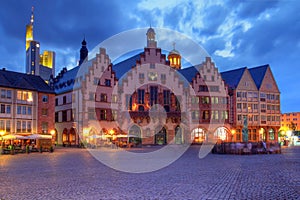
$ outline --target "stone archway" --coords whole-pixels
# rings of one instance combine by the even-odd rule
[[[76,129],[72,127],[69,132],[69,144],[72,145],[76,145]]]
[[[273,128],[270,128],[268,131],[268,138],[269,136],[268,140],[273,141],[275,140],[275,132]]]
[[[215,130],[214,135],[215,139],[219,140],[217,141],[223,141],[221,142],[228,141],[229,141],[230,137],[230,131],[225,127],[219,127]]]
[[[260,128],[259,131],[259,141],[265,141],[265,143],[267,138],[266,134],[266,130],[264,128]]]
[[[175,144],[182,144],[183,142],[183,133],[181,132],[183,132],[181,127],[178,125],[175,127]]]
[[[137,145],[142,143],[142,132],[140,127],[136,125],[133,125],[129,130],[128,134],[129,138],[129,142],[132,143],[138,144]]]
[[[155,144],[162,145],[168,144],[167,143],[167,132],[165,127],[163,127],[160,131],[155,134]]]
[[[194,144],[201,144],[207,140],[207,131],[204,129],[199,127],[194,129],[193,129],[191,133],[191,142]]]
[[[68,129],[66,128],[64,128],[62,134],[62,142],[64,146],[69,142],[69,136]]]

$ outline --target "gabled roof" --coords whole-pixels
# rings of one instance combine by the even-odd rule
[[[222,72],[220,73],[222,78],[225,82],[225,83],[229,85],[229,87],[233,89],[237,88],[238,85],[243,75],[245,70],[246,70],[246,67],[242,67],[244,68],[241,68],[233,70]]]
[[[40,92],[51,93],[55,93],[40,76],[33,75],[10,71],[4,70],[0,70],[0,87],[4,87],[20,89],[36,91]]]
[[[74,90],[73,89],[74,84],[77,73],[79,69],[79,66],[78,66],[62,74],[59,78],[58,82],[55,83],[54,86],[55,93],[58,94],[64,93],[70,91]]]
[[[112,68],[113,70],[116,74],[116,78],[119,79],[125,74],[130,71],[133,66],[136,66],[136,61],[139,61],[140,59],[140,54],[141,53],[137,54],[129,58],[114,65],[113,66]]]
[[[81,87],[80,84],[82,83],[79,83],[75,84],[75,80],[77,76],[81,76],[82,80],[86,79],[85,78],[85,76],[92,65],[92,63],[97,59],[95,58],[94,58],[84,62],[79,66],[77,66],[70,70],[65,72],[62,70],[57,78],[58,78],[58,81],[54,83],[54,89],[56,94],[60,94],[65,93],[71,91],[75,88]]]
[[[268,65],[262,65],[264,66],[253,67],[255,68],[250,68],[249,71],[258,89],[260,89],[261,85],[263,80],[268,67],[270,66]]]

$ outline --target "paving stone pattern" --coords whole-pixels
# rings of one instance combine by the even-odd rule
[[[87,150],[74,148],[59,148],[53,153],[38,153],[11,155],[0,155],[0,200],[31,199],[125,199],[143,199],[148,200],[157,199],[239,199],[300,199],[300,177],[299,173],[300,161],[300,147],[284,148],[282,154],[260,155],[228,155],[210,154],[202,159],[198,159],[199,146],[192,146],[181,158],[167,167],[154,172],[138,174],[127,173],[114,170],[102,164],[91,156]]]

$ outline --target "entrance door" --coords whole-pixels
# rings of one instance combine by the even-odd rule
[[[155,135],[155,144],[161,145],[165,145],[167,143],[166,136],[166,130],[167,129],[163,128],[156,134]]]

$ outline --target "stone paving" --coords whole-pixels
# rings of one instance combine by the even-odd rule
[[[114,170],[102,164],[91,156],[87,150],[72,148],[59,148],[53,153],[38,153],[11,155],[0,155],[0,199],[93,199],[218,199],[300,199],[300,177],[299,173],[300,161],[300,147],[284,148],[282,154],[260,155],[224,155],[210,154],[202,159],[198,159],[199,146],[192,146],[180,159],[163,169],[153,172],[137,174],[127,173]]]

